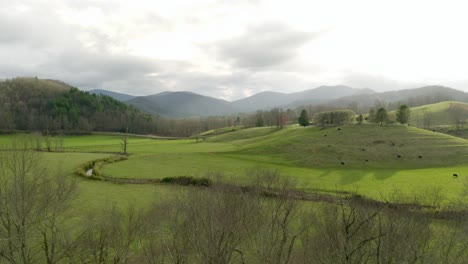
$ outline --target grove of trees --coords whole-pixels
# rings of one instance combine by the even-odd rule
[[[335,111],[329,111],[319,112],[314,115],[313,118],[314,123],[315,123],[321,126],[334,125],[340,125],[352,122],[353,121],[356,114],[353,111],[349,110],[337,110]]]

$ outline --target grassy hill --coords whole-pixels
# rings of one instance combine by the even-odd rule
[[[409,122],[411,126],[422,127],[445,126],[451,126],[455,125],[457,120],[463,121],[468,119],[468,104],[466,103],[454,101],[447,101],[443,102],[415,107],[411,108],[411,114]]]
[[[322,129],[316,127],[300,128],[296,127],[279,130],[268,128],[259,128],[242,130],[214,137],[208,140],[215,142],[230,142],[241,147],[239,152],[253,154],[276,156],[282,159],[289,160],[298,166],[313,167],[373,168],[420,168],[444,166],[451,166],[465,162],[468,155],[468,141],[443,134],[404,126],[399,126],[349,125],[351,126],[334,127]]]

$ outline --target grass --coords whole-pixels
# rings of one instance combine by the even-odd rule
[[[144,138],[130,138],[128,149],[130,154],[128,160],[105,165],[101,172],[107,176],[127,178],[161,179],[165,177],[177,177],[181,176],[204,177],[209,171],[224,172],[227,180],[238,183],[246,183],[249,179],[248,170],[255,168],[267,168],[277,170],[287,177],[294,177],[302,190],[320,190],[330,192],[337,190],[355,191],[371,198],[382,199],[398,188],[401,194],[408,197],[430,193],[440,190],[446,197],[446,203],[461,196],[468,173],[468,141],[447,135],[405,126],[394,126],[352,125],[322,129],[315,127],[291,127],[283,129],[262,128],[242,129],[209,138],[198,143],[195,139],[173,140],[160,140]],[[170,197],[182,187],[157,185],[114,184],[109,182],[95,181],[78,177],[73,173],[80,165],[88,161],[112,156],[109,152],[121,152],[120,137],[111,135],[90,135],[86,136],[68,136],[64,138],[65,153],[42,153],[50,169],[59,167],[65,177],[73,177],[79,181],[80,194],[76,202],[76,212],[81,213],[88,209],[94,209],[113,202],[123,207],[129,204],[144,206],[156,201]],[[9,135],[0,135],[0,142],[7,142],[15,136]],[[459,177],[453,178],[452,173],[457,173]]]
[[[286,175],[297,179],[303,189],[321,189],[331,191],[338,189],[355,190],[362,194],[375,198],[382,199],[382,194],[390,192],[397,188],[409,195],[424,193],[433,188],[442,188],[448,198],[457,198],[462,191],[464,178],[468,176],[468,165],[465,160],[468,154],[468,141],[446,135],[404,126],[343,126],[340,131],[335,128],[324,129],[316,128],[288,128],[280,130],[268,128],[245,129],[217,136],[195,144],[193,140],[157,141],[145,145],[135,144],[130,146],[131,155],[129,160],[108,165],[102,170],[105,174],[117,177],[142,178],[158,178],[180,176],[191,176],[202,177],[209,171],[223,171],[229,180],[237,182],[246,182],[249,176],[244,172],[256,167],[275,169]],[[460,177],[455,179],[451,176],[456,172]],[[397,159],[397,153],[403,157]],[[345,161],[345,165],[341,165],[341,161]]]
[[[468,156],[468,141],[439,133],[403,126],[389,126],[383,127],[371,125],[361,126],[354,125],[335,128],[320,129],[315,127],[307,128],[291,128],[278,131],[272,136],[243,140],[238,143],[243,146],[241,152],[263,155],[277,156],[283,159],[291,161],[295,166],[314,167],[324,167],[331,168],[343,166],[347,168],[371,169],[376,168],[406,168],[410,169],[431,167],[452,166],[463,163]]]

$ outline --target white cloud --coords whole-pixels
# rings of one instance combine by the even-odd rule
[[[83,0],[78,1],[36,0],[15,1],[4,0],[0,12],[0,79],[26,75],[60,79],[86,89],[101,88],[136,94],[150,94],[168,90],[186,90],[227,99],[235,99],[266,90],[289,92],[312,88],[317,85],[343,84],[380,90],[408,88],[424,84],[439,84],[467,90],[468,78],[465,71],[468,66],[468,36],[464,33],[468,18],[464,13],[468,6],[465,1],[447,0],[380,1],[370,0],[331,0],[327,1],[311,0],[228,1],[222,0],[125,1]]]

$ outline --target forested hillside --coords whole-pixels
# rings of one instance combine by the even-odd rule
[[[17,130],[40,131],[44,133],[79,133],[95,131],[124,132],[128,128],[131,133],[144,134],[154,134],[170,136],[189,136],[204,131],[233,125],[236,116],[229,116],[185,119],[172,119],[144,113],[135,108],[108,96],[89,93],[59,81],[34,78],[15,78],[0,82],[0,130],[7,131]]]
[[[150,116],[141,113],[137,110],[108,96],[97,95],[86,92],[58,81],[33,78],[17,78],[0,82],[0,125],[0,129],[7,130],[19,130],[60,131],[124,131],[128,126],[138,132],[150,132],[153,128]]]

